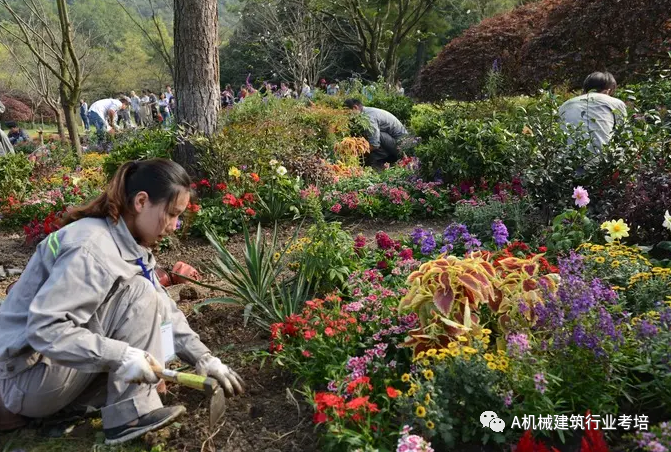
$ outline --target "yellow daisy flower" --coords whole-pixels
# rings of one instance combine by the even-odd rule
[[[404,374],[403,374],[401,378],[402,382],[408,382],[410,379],[410,375],[406,373]]]
[[[487,334],[488,335],[492,333],[493,332],[489,329],[486,329],[486,328],[482,330],[482,331],[483,334]]]
[[[426,427],[431,430],[433,430],[435,428],[435,424],[431,421],[427,421],[426,423]]]
[[[464,336],[458,336],[457,338],[459,342],[468,342],[468,339]]]
[[[426,415],[426,409],[422,406],[421,405],[417,407],[415,412],[418,418],[424,418]]]
[[[434,374],[433,374],[432,370],[428,369],[423,372],[424,377],[428,380],[432,380],[434,378]]]
[[[431,349],[426,352],[426,356],[429,357],[435,356],[437,352],[436,349]]]
[[[496,370],[497,369],[497,365],[496,364],[492,362],[488,362],[487,365],[488,368],[492,370]]]
[[[490,361],[494,360],[494,356],[490,353],[487,353],[483,356],[486,361]]]

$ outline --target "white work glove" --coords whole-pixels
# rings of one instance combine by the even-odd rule
[[[121,366],[116,370],[116,374],[127,383],[157,383],[159,379],[151,368],[151,363],[157,363],[156,359],[149,353],[139,349],[129,346],[123,356]]]
[[[217,380],[223,388],[227,396],[233,396],[244,392],[244,383],[241,377],[235,371],[231,370],[228,366],[223,364],[219,358],[213,356],[208,352],[200,358],[196,364],[196,372],[198,375],[211,377]]]

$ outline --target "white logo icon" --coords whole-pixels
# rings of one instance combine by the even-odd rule
[[[498,416],[495,412],[491,411],[484,411],[480,417],[480,421],[483,427],[488,427],[494,431],[500,433],[505,429],[505,423],[502,419],[498,418]]]

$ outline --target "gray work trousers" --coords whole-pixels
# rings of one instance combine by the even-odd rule
[[[43,356],[41,360],[32,367],[11,378],[0,379],[0,394],[6,408],[13,413],[34,418],[50,416],[71,405],[104,405],[101,409],[104,428],[114,428],[128,423],[163,406],[156,389],[156,385],[144,384],[127,384],[112,372],[107,375],[106,389],[104,383],[105,374],[87,373],[61,365]],[[121,284],[116,292],[101,306],[88,324],[94,332],[127,343],[131,346],[147,351],[158,359],[162,358],[162,350],[160,328],[162,319],[169,313],[161,312],[160,298],[155,289],[145,282],[143,276],[137,276]],[[100,390],[90,385],[102,383]]]

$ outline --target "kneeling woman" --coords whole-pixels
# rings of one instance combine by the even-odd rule
[[[88,205],[75,209],[68,214],[63,228],[51,234],[40,243],[21,277],[0,307],[0,415],[18,415],[34,418],[47,417],[67,407],[92,405],[88,401],[101,377],[106,377],[106,393],[101,403],[103,424],[107,444],[119,444],[165,425],[185,411],[183,407],[163,407],[156,390],[157,378],[149,365],[154,356],[163,360],[162,331],[172,331],[174,350],[179,357],[196,367],[196,372],[216,378],[229,395],[241,393],[244,386],[239,376],[211,353],[189,326],[185,317],[158,282],[155,272],[156,261],[150,250],[151,246],[176,229],[177,221],[190,201],[190,179],[184,168],[169,160],[156,159],[147,161],[126,163],[118,170],[105,193]]]

